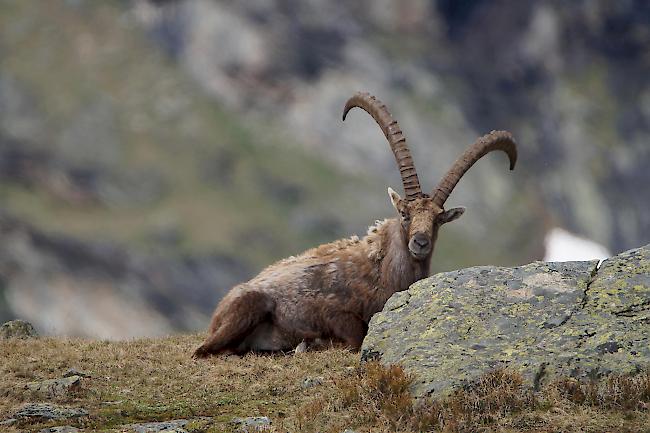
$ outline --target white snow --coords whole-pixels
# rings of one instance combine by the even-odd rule
[[[612,256],[607,248],[593,241],[575,235],[561,228],[555,227],[546,234],[544,242],[545,244],[545,250],[544,261],[560,262],[567,261],[574,261],[598,259],[602,260]]]

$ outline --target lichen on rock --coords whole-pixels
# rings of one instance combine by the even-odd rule
[[[631,373],[650,364],[650,245],[626,252],[605,261],[599,269],[597,261],[552,263],[538,262],[515,268],[478,267],[438,274],[416,283],[407,291],[395,294],[386,304],[384,310],[373,317],[362,350],[362,360],[375,358],[386,364],[400,364],[416,377],[413,389],[415,396],[446,395],[456,388],[469,385],[483,374],[497,367],[508,367],[520,371],[531,386],[539,386],[542,382],[558,375],[585,378],[611,373]]]
[[[19,338],[24,339],[38,336],[32,324],[28,322],[21,320],[14,320],[6,322],[0,326],[0,339]]]

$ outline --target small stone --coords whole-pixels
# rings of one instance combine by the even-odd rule
[[[36,337],[38,336],[32,324],[28,322],[21,320],[14,320],[4,323],[0,328],[0,339],[9,339],[13,338],[24,339]]]
[[[79,408],[70,408],[47,403],[28,403],[19,409],[13,416],[19,420],[24,419],[42,420],[42,421],[66,419],[86,416],[89,414],[86,410]]]
[[[79,429],[71,426],[60,426],[58,427],[53,427],[45,428],[39,431],[39,433],[76,433],[80,431]]]
[[[69,393],[79,391],[81,388],[81,377],[76,375],[59,379],[52,379],[29,383],[25,385],[26,388],[44,397],[50,398],[68,395]]]
[[[324,378],[319,376],[320,377],[308,377],[303,380],[301,386],[302,389],[307,389],[315,386],[322,385],[324,381]]]
[[[248,433],[264,431],[268,430],[271,424],[271,421],[268,417],[264,416],[262,417],[233,418],[232,424],[239,425],[240,431]]]
[[[78,370],[74,368],[71,368],[65,372],[63,376],[65,378],[73,376],[79,376],[84,378],[88,378],[92,377],[91,375],[83,371]]]
[[[183,427],[189,423],[189,420],[181,419],[177,420],[173,420],[164,422],[157,422],[133,424],[126,425],[125,428],[136,433],[160,433],[164,432],[171,433],[185,433],[186,431]]]
[[[0,426],[10,426],[15,424],[18,423],[18,419],[12,418],[5,420],[0,422]]]
[[[296,355],[307,352],[308,348],[307,342],[303,341],[295,348],[294,355]]]

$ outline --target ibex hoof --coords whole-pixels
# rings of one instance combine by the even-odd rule
[[[192,355],[192,358],[196,359],[205,358],[210,355],[209,354],[208,350],[203,346],[200,346],[200,347],[196,349]]]
[[[301,353],[307,352],[308,348],[307,342],[303,341],[295,348],[294,353],[294,355],[297,355]]]

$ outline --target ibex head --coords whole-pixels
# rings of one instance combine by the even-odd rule
[[[408,248],[412,257],[417,260],[429,260],[437,237],[439,227],[443,224],[458,219],[466,210],[462,207],[445,210],[444,204],[458,182],[474,163],[492,150],[502,150],[509,156],[510,170],[514,169],[517,157],[516,143],[508,131],[493,131],[480,138],[462,154],[429,195],[422,192],[412,157],[404,136],[396,120],[392,118],[385,105],[369,94],[360,92],[349,99],[344,106],[343,121],[351,108],[358,107],[370,114],[380,127],[388,141],[396,160],[404,188],[405,194],[404,199],[391,188],[388,188],[389,197],[400,218],[404,238],[408,243]]]
[[[408,249],[413,258],[420,260],[424,260],[428,258],[433,251],[433,247],[437,238],[438,230],[441,225],[459,218],[464,212],[466,208],[460,207],[444,210],[435,204],[432,198],[423,196],[409,201],[405,199],[401,198],[399,194],[389,187],[388,191],[392,204],[397,211],[401,222],[403,235],[408,242]]]

